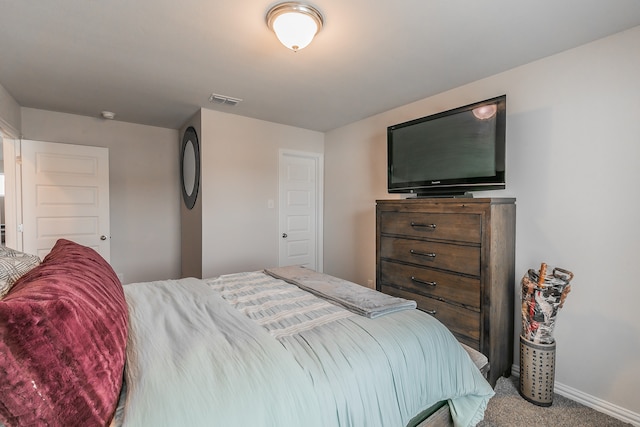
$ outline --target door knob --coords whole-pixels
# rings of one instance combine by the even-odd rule
[[[100,240],[104,241],[105,240],[108,238],[104,235],[101,235],[100,238]]]
[[[287,233],[283,233],[282,236],[282,238],[287,238],[288,237]]]

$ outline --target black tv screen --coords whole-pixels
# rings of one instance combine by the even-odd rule
[[[420,196],[441,195],[457,195],[473,191],[501,189],[505,188],[505,141],[506,95],[498,97],[388,127],[388,192],[393,193],[415,193]]]

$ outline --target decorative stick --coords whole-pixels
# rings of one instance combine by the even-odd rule
[[[543,288],[546,286],[544,285],[547,267],[547,264],[543,262],[541,265],[539,273],[538,283],[538,287]]]

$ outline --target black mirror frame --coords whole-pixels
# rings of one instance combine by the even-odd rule
[[[180,174],[182,195],[185,204],[188,209],[192,209],[195,205],[199,191],[200,181],[200,148],[197,133],[194,127],[191,126],[186,129],[182,139],[180,151]],[[186,146],[188,142],[192,143],[194,151],[195,163],[195,177],[193,187],[191,194],[188,194],[185,187],[184,172],[184,158]]]

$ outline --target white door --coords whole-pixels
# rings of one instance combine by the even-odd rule
[[[93,248],[109,262],[110,254],[109,192],[108,148],[23,140],[21,145],[23,240],[23,252],[36,254],[42,258],[47,254],[59,238],[65,238]]]
[[[280,236],[279,253],[279,266],[302,265],[317,271],[322,271],[322,157],[319,153],[310,153],[281,150],[279,164],[279,232]]]

